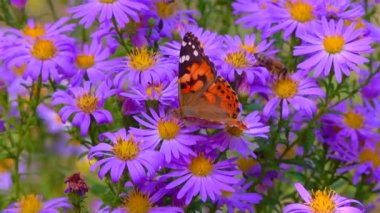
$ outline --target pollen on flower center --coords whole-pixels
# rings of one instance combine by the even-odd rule
[[[39,25],[36,25],[33,27],[26,26],[22,31],[23,34],[27,36],[32,37],[34,39],[35,39],[44,35],[45,35],[46,32],[43,26]]]
[[[119,0],[99,0],[100,3],[111,4]]]
[[[76,62],[77,66],[81,69],[87,69],[91,67],[95,64],[95,59],[94,55],[81,54],[76,57]]]
[[[157,85],[152,85],[146,88],[146,93],[148,97],[152,97],[155,93],[156,96],[157,94],[160,95],[162,91],[162,84],[158,84],[160,85],[155,86]]]
[[[20,213],[37,213],[41,210],[43,206],[41,202],[37,196],[32,194],[30,195],[22,196],[19,201],[20,209],[21,209]]]
[[[225,61],[232,65],[235,68],[243,68],[248,66],[249,64],[249,62],[243,51],[238,51],[236,52],[227,54],[226,58],[225,56]]]
[[[54,122],[58,124],[62,124],[62,120],[59,114],[57,112],[54,116]]]
[[[345,42],[343,36],[328,36],[324,38],[323,43],[323,44],[325,51],[331,54],[333,54],[340,53],[343,49]]]
[[[279,98],[283,99],[287,98],[291,98],[295,96],[296,95],[298,91],[298,87],[297,82],[294,81],[288,78],[284,78],[286,79],[281,79],[276,81],[273,88],[274,92]]]
[[[313,199],[310,205],[310,206],[313,211],[313,212],[324,213],[332,213],[335,211],[336,207],[333,197],[335,196],[335,192],[331,190],[327,189],[323,190],[317,190],[313,195]]]
[[[379,146],[377,146],[375,150],[368,148],[364,148],[360,153],[359,158],[359,162],[362,163],[372,162],[373,166],[376,167],[380,166],[379,148]]]
[[[140,49],[134,49],[128,56],[130,59],[130,66],[135,69],[141,72],[142,72],[155,65],[156,61],[155,58],[156,54],[155,53],[150,51],[145,47],[144,47]]]
[[[180,125],[179,127],[178,123],[173,120],[165,121],[163,120],[158,122],[158,130],[159,134],[162,139],[169,140],[175,138],[178,134],[180,130]]]
[[[176,4],[174,3],[167,3],[166,1],[162,1],[157,3],[156,2],[157,12],[158,16],[163,19],[169,18],[170,17],[174,15],[176,11]]]
[[[231,126],[233,127],[227,127],[226,130],[230,135],[238,137],[242,135],[243,131],[243,129],[239,127]]]
[[[23,74],[26,68],[27,64],[24,64],[20,66],[21,67],[15,66],[13,67],[12,71],[18,76],[24,75]]]
[[[47,60],[52,58],[56,55],[57,51],[57,50],[53,42],[49,40],[44,40],[40,39],[42,40],[37,40],[34,44],[31,51],[31,54],[38,59],[43,60]]]
[[[207,176],[211,173],[213,169],[213,165],[210,159],[205,158],[204,154],[200,154],[199,156],[193,159],[192,160],[190,164],[189,169],[195,176]]]
[[[257,51],[256,47],[253,45],[242,45],[241,44],[240,49],[244,50],[248,53],[256,53]]]
[[[351,128],[356,129],[360,129],[363,125],[365,120],[362,116],[361,114],[353,112],[349,112],[343,115],[343,117],[344,123]]]
[[[312,20],[313,20],[314,17],[312,13],[314,9],[312,5],[308,4],[308,3],[301,0],[299,0],[294,3],[288,3],[288,5],[287,5],[290,12],[291,17],[295,20],[302,23],[308,22]]]
[[[124,160],[132,160],[138,155],[140,150],[139,149],[138,145],[133,141],[133,137],[129,138],[131,139],[126,140],[119,138],[117,139],[117,143],[113,146],[113,150],[115,154],[119,159]]]
[[[129,194],[124,204],[125,208],[126,208],[127,212],[132,213],[148,213],[150,208],[152,207],[152,204],[150,200],[149,199],[148,195],[147,195],[135,190]]]
[[[251,168],[258,162],[251,158],[246,158],[240,157],[237,161],[237,163],[238,167],[241,171],[246,172]]]
[[[0,161],[0,174],[8,171],[12,168],[14,161],[11,159],[3,159],[1,160]]]
[[[81,96],[76,100],[76,104],[80,110],[81,109],[84,112],[88,114],[90,114],[96,110],[97,109],[98,99],[96,96],[93,96],[89,94],[84,94],[86,95]]]

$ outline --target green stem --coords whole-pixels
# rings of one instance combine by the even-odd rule
[[[116,33],[117,32],[119,39],[119,43],[123,46],[127,53],[128,51],[129,53],[129,49],[123,37],[123,32],[118,28],[117,23],[115,18],[113,17],[112,19],[113,25],[115,29]]]
[[[51,10],[52,16],[54,19],[54,20],[58,20],[58,15],[57,17],[56,11],[54,7],[54,5],[52,1],[53,0],[47,0],[48,5],[50,10]]]
[[[19,158],[20,154],[18,154],[15,159],[14,170],[14,181],[16,197],[19,198],[20,192],[20,183],[19,166]]]

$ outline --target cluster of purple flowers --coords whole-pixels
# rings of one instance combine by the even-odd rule
[[[379,143],[380,113],[379,66],[367,55],[376,51],[371,47],[378,39],[380,29],[363,18],[367,10],[358,2],[325,0],[237,0],[232,5],[234,14],[238,16],[236,23],[259,32],[242,37],[218,34],[197,25],[198,12],[191,10],[180,10],[177,2],[161,0],[91,0],[70,8],[68,12],[77,24],[65,17],[46,25],[30,19],[22,29],[0,28],[0,54],[1,68],[0,83],[5,83],[12,105],[8,117],[18,117],[19,99],[44,96],[36,110],[51,133],[64,132],[64,141],[79,140],[82,146],[71,153],[87,153],[88,160],[95,160],[89,171],[97,174],[100,180],[107,179],[114,188],[118,187],[116,202],[104,202],[97,211],[104,212],[180,212],[196,203],[208,203],[211,209],[226,208],[228,212],[253,212],[254,206],[260,203],[274,186],[274,179],[287,182],[293,181],[283,174],[287,171],[303,171],[298,167],[281,160],[306,158],[316,150],[302,147],[304,135],[299,134],[305,127],[317,136],[312,145],[326,148],[327,157],[341,166],[336,170],[339,175],[353,171],[352,184],[377,184],[380,180],[380,147]],[[207,129],[185,123],[172,109],[179,107],[178,94],[178,66],[181,38],[188,30],[198,37],[205,53],[215,65],[217,73],[233,85],[241,101],[242,109],[239,119],[244,126],[219,126]],[[298,182],[295,187],[304,203],[287,205],[283,212],[362,212],[364,208],[360,202],[340,196],[330,190],[319,190],[311,194]],[[32,208],[38,212],[47,212],[60,208],[73,208],[67,198],[58,198],[43,203],[40,196],[32,194],[22,197],[3,212],[28,212]],[[281,77],[265,66],[261,66],[255,56],[258,52],[272,58],[281,58],[284,48],[293,56],[284,61],[290,72]],[[364,85],[360,102],[349,96],[345,99],[334,97],[338,93],[349,93],[343,85],[348,82],[352,70],[359,75],[358,85]],[[11,183],[8,163],[0,158],[0,190],[6,190]],[[92,35],[83,34],[83,41],[75,40],[76,27]],[[266,158],[280,162],[270,167],[266,162]],[[276,43],[290,45],[283,47]]]

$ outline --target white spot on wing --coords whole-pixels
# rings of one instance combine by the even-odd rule
[[[186,46],[186,42],[182,41],[182,46],[185,47]]]
[[[198,56],[198,51],[196,50],[194,50],[193,54],[195,55],[193,56]]]
[[[196,46],[192,45],[192,48],[195,49],[195,47]]]
[[[188,55],[187,54],[185,60],[188,61],[190,60],[190,56]]]

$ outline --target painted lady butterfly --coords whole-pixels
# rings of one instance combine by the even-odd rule
[[[199,125],[212,125],[225,124],[229,126],[243,125],[237,118],[240,112],[240,103],[236,94],[227,81],[222,77],[217,75],[214,65],[205,54],[197,37],[192,32],[187,32],[184,37],[181,45],[179,60],[179,87],[180,115],[186,121],[192,123],[196,123]]]

